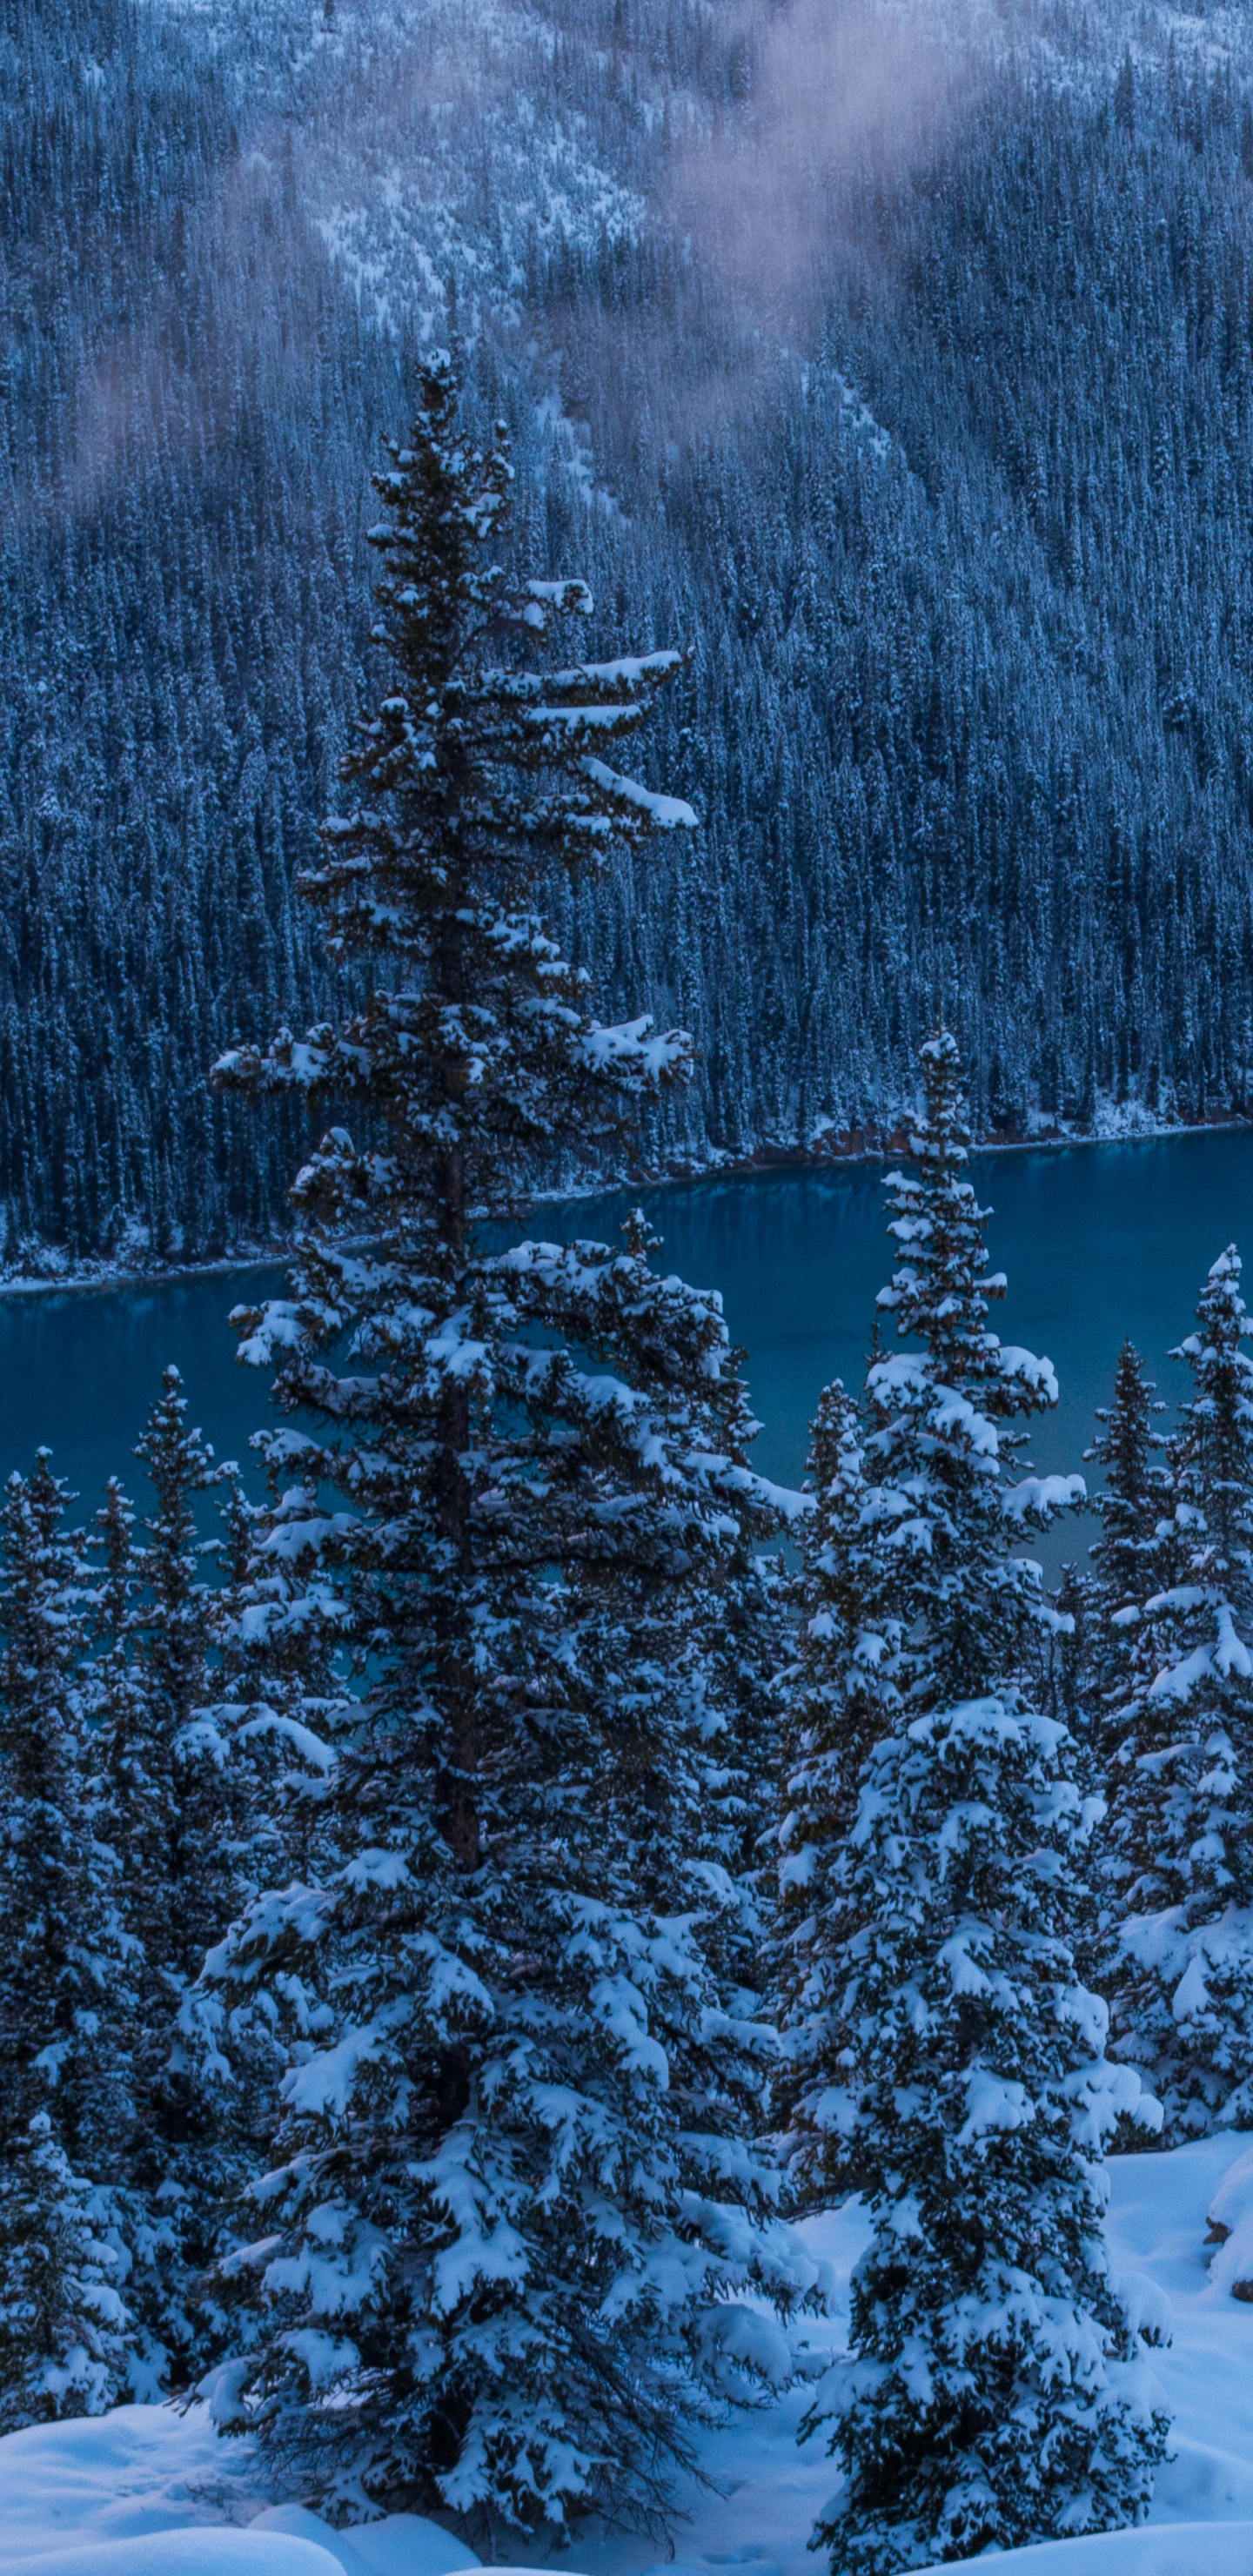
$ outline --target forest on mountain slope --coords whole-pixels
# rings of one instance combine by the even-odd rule
[[[939,996],[963,1043],[977,1124],[1010,1136],[1130,1115],[1201,1117],[1244,1107],[1253,1084],[1253,735],[1246,682],[1253,631],[1253,120],[1240,44],[1220,14],[1162,34],[1154,21],[1050,12],[1020,41],[953,30],[945,112],[810,137],[813,186],[782,205],[763,186],[782,100],[842,76],[806,19],[676,0],[544,0],[531,11],[459,13],[459,0],[179,11],[158,0],[51,0],[3,37],[0,475],[0,1189],[9,1262],[38,1250],[198,1256],[278,1232],[296,1139],[278,1110],[261,1129],[205,1082],[220,1049],[324,1011],[329,980],[292,885],[312,857],[369,663],[368,469],[405,415],[420,346],[450,338],[465,350],[472,415],[511,424],[521,572],[588,571],[597,597],[588,651],[677,642],[694,657],[659,721],[647,772],[693,798],[703,823],[690,851],[660,850],[610,907],[555,902],[558,930],[593,969],[605,1008],[638,996],[697,1035],[700,1079],[652,1134],[658,1163],[799,1147],[895,1125],[914,1088],[910,1057]]]

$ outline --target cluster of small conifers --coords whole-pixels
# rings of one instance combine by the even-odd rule
[[[1167,2434],[1151,2379],[1152,2319],[1128,2312],[1102,2258],[1100,2155],[1121,2121],[1184,2136],[1244,2114],[1245,1598],[1253,1468],[1234,1256],[1216,1265],[1192,1345],[1198,1396],[1159,1471],[1146,1389],[1128,1356],[1101,1442],[1107,1481],[1095,1574],[1046,1597],[1029,1538],[1077,1487],[1020,1470],[1007,1423],[1056,1399],[1050,1368],[997,1342],[950,1036],[928,1041],[912,1173],[891,1181],[896,1272],[881,1301],[898,1343],[875,1357],[861,1401],[827,1390],[804,1497],[781,1495],[751,1469],[752,1413],[717,1298],[663,1273],[641,1219],[616,1247],[524,1235],[527,1194],[593,1166],[691,1059],[684,1033],[601,1024],[534,907],[563,873],[591,894],[608,858],[695,820],[615,765],[681,656],[552,660],[592,604],[579,581],[510,583],[496,566],[510,484],[503,437],[478,452],[458,434],[456,381],[433,362],[412,441],[381,476],[379,627],[393,676],[344,769],[345,802],[302,889],[352,979],[342,1020],[222,1059],[218,1081],[331,1112],[298,1177],[290,1295],[238,1320],[244,1358],[279,1361],[265,1507],[228,1485],[221,1580],[204,1583],[191,1498],[213,1474],[171,1375],[140,1450],[157,1495],[138,1542],[121,1488],[110,1488],[94,1561],[63,1534],[64,1500],[46,1460],[8,1490],[1,1702],[0,2424],[201,2386],[221,2423],[257,2433],[276,2485],[333,2513],[372,2504],[439,2512],[487,2547],[594,2517],[663,2521],[705,2423],[804,2372],[802,2323],[828,2286],[792,2219],[857,2187],[872,2239],[855,2281],[849,2360],[814,2389],[805,2430],[827,2436],[845,2474],[822,2534],[838,2567],[872,2572],[1137,2518]]]

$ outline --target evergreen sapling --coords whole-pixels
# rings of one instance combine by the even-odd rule
[[[27,2135],[31,2118],[47,2110],[73,2163],[99,2180],[115,2176],[131,2119],[130,2026],[136,1953],[121,1918],[119,1858],[102,1829],[107,1821],[88,1714],[84,1670],[88,1640],[89,1570],[78,1543],[62,1526],[69,1496],[43,1451],[30,1478],[11,1475],[0,1511],[3,1551],[0,1628],[0,1898],[6,1931],[0,1954],[0,2142]]]
[[[1101,1524],[1101,1536],[1089,1551],[1094,1576],[1086,1588],[1087,1633],[1085,1663],[1088,1691],[1094,1702],[1096,1736],[1104,1752],[1115,1750],[1117,1727],[1110,1737],[1110,1722],[1126,1702],[1136,1653],[1136,1632],[1145,1600],[1158,1589],[1157,1567],[1172,1506],[1171,1474],[1158,1460],[1167,1445],[1154,1420],[1165,1412],[1129,1338],[1119,1352],[1110,1407],[1097,1412],[1101,1429],[1084,1458],[1104,1468],[1103,1484],[1091,1500]]]
[[[1115,1897],[1104,1948],[1118,2056],[1143,2067],[1164,2107],[1168,2143],[1253,2123],[1253,1362],[1242,1346],[1250,1334],[1238,1253],[1230,1246],[1212,1266],[1198,1307],[1197,1326],[1177,1352],[1192,1372],[1193,1392],[1168,1447],[1169,1506],[1141,1546],[1125,1617],[1122,1704],[1111,1712],[1111,1844]]]
[[[118,2286],[124,2263],[106,2235],[113,2213],[108,2199],[73,2172],[46,2110],[35,2114],[22,2135],[9,2138],[0,2161],[0,2435],[61,2418],[102,2414],[131,2394],[133,2322]]]
[[[122,2194],[133,2114],[131,2069],[135,1960],[120,1914],[118,1857],[102,1831],[104,1803],[86,1705],[88,1570],[78,1543],[62,1526],[69,1496],[42,1451],[30,1478],[10,1477],[0,1512],[4,1547],[0,1626],[0,1896],[5,1928],[0,1965],[0,2430],[115,2404],[133,2382],[130,2324],[119,2289],[128,2267]]]

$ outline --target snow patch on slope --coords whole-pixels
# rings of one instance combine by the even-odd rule
[[[1253,2566],[1253,2522],[1231,2524],[1218,2536],[1207,2524],[1181,2525],[1169,2530],[1141,2529],[1056,2541],[1017,2551],[983,2553],[977,2564],[991,2576],[1013,2569],[1015,2576],[1201,2576],[1249,2576]]]
[[[205,2405],[180,2412],[169,2406],[127,2406],[102,2417],[33,2427],[0,2440],[0,2576],[455,2576],[480,2564],[475,2553],[432,2522],[413,2515],[394,2515],[352,2531],[337,2531],[303,2506],[268,2504],[250,2439],[218,2434]]]
[[[185,2532],[107,2544],[92,2542],[4,2563],[9,2576],[340,2576],[341,2563],[325,2549],[300,2539],[233,2531],[191,2530]]]
[[[101,2419],[37,2428],[0,2439],[0,2576],[454,2576],[479,2562],[435,2523],[406,2514],[336,2532],[303,2506],[267,2504],[251,2441],[216,2434],[205,2408],[125,2407]],[[1206,2231],[1225,2176],[1250,2150],[1248,2137],[1230,2134],[1173,2152],[1113,2159],[1108,2234],[1117,2271],[1144,2277],[1147,2296],[1167,2296],[1175,2339],[1157,2362],[1163,2397],[1175,2420],[1174,2456],[1160,2474],[1148,2528],[987,2555],[979,2568],[1025,2576],[1224,2576],[1253,2576],[1253,2306],[1229,2296]],[[814,2576],[808,2537],[838,2478],[822,2448],[796,2445],[806,2395],[803,2386],[703,2437],[701,2463],[708,2485],[688,2484],[678,2497],[673,2559],[644,2539],[586,2530],[562,2560],[567,2576],[712,2576],[737,2567],[755,2576]],[[810,2250],[831,2264],[838,2283],[830,2317],[808,2327],[808,2362],[817,2371],[845,2343],[849,2276],[867,2237],[864,2216],[856,2201],[803,2225]]]
[[[471,340],[488,312],[511,321],[519,316],[531,257],[557,244],[589,251],[640,235],[646,217],[640,197],[595,159],[582,116],[552,106],[550,76],[555,34],[539,10],[457,0],[265,0],[255,9],[235,0],[149,0],[149,6],[189,25],[228,68],[249,131],[244,155],[281,174],[291,212],[299,208],[352,290],[368,328],[430,340],[446,330],[450,292],[456,293],[458,327]]]

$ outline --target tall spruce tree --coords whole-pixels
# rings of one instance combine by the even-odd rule
[[[1190,1367],[1194,1390],[1168,1448],[1169,1504],[1130,1561],[1134,1577],[1123,1613],[1121,1691],[1110,1717],[1110,1841],[1115,1899],[1103,1947],[1118,2055],[1142,2066],[1162,2101],[1171,2144],[1224,2126],[1253,2126],[1253,1466],[1253,1361],[1242,1347],[1250,1332],[1237,1251],[1230,1246],[1212,1266],[1199,1304],[1196,1329],[1175,1353]]]
[[[1065,1729],[1034,1706],[1028,1687],[1051,1613],[1021,1536],[1074,1497],[1078,1480],[1006,1474],[1020,1441],[1002,1426],[1056,1400],[1052,1367],[987,1330],[988,1302],[1005,1284],[987,1273],[981,1212],[968,1176],[957,1044],[944,1033],[922,1049],[926,1112],[911,1145],[916,1172],[889,1178],[899,1267],[880,1301],[908,1346],[871,1363],[862,1435],[842,1391],[828,1390],[816,1429],[792,1809],[783,1832],[789,1987],[785,2028],[793,2174],[808,2200],[855,2180],[866,2198],[872,2240],[853,2277],[850,2355],[821,2387],[802,2430],[826,2429],[845,2481],[816,2534],[838,2570],[884,2571],[1136,2520],[1144,2511],[1167,2432],[1147,2380],[1144,2337],[1112,2281],[1101,2241],[1103,2140],[1140,2091],[1136,2076],[1104,2061],[1105,2007],[1079,1983],[1071,1945],[1096,1807],[1074,1784]]]
[[[237,2035],[248,2015],[289,2035],[283,2126],[257,2202],[266,2237],[232,2263],[264,2311],[259,2339],[217,2399],[257,2421],[278,2465],[306,2494],[443,2508],[483,2532],[560,2527],[591,2509],[645,2521],[660,2510],[697,2416],[770,2382],[789,2366],[780,2331],[738,2293],[764,2290],[786,2309],[816,2276],[775,2215],[772,2170],[750,2145],[770,2033],[726,2004],[727,1872],[693,1870],[688,1839],[708,1776],[703,1690],[686,1612],[732,1590],[746,1607],[745,1548],[777,1524],[778,1502],[745,1463],[752,1424],[718,1299],[656,1272],[637,1220],[621,1248],[494,1239],[536,1186],[585,1169],[689,1063],[688,1038],[594,1019],[585,977],[562,959],[533,908],[537,891],[695,817],[624,775],[607,759],[681,667],[677,652],[537,668],[540,648],[592,608],[581,581],[508,581],[498,563],[511,477],[503,432],[480,452],[459,431],[454,373],[439,359],[426,370],[415,433],[381,477],[379,642],[394,673],[343,774],[357,802],[326,828],[323,864],[305,884],[335,959],[368,961],[376,982],[344,1022],[226,1058],[219,1078],[240,1088],[343,1100],[361,1125],[328,1130],[295,1183],[300,1235],[290,1297],[242,1320],[245,1357],[279,1357],[278,1402],[327,1426],[271,1440],[285,1562],[338,1582],[365,1695],[332,1792],[339,1867],[256,1905],[212,1971]]]

